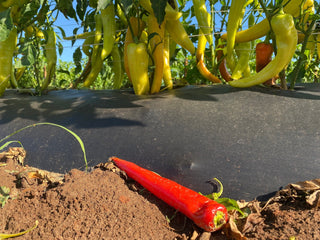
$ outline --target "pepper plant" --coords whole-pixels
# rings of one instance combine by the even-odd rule
[[[269,84],[277,84],[281,79],[281,87],[285,88],[288,80],[292,89],[296,83],[306,81],[317,81],[320,41],[316,24],[319,19],[319,3],[313,0],[238,0],[106,0],[64,1],[30,0],[8,0],[0,2],[0,49],[1,53],[0,78],[0,96],[6,88],[17,88],[30,87],[35,88],[35,92],[41,94],[54,87],[75,88],[90,88],[94,89],[109,88],[133,87],[136,94],[151,94],[185,84],[227,84],[238,86],[249,77],[255,79],[251,85],[262,84],[268,85],[263,79],[258,81],[257,69],[261,70],[256,61],[256,46],[261,42],[272,45],[274,50],[270,60],[265,67],[275,65],[273,59],[284,59],[278,55],[277,37],[270,24],[272,20],[281,9],[292,16],[298,35],[298,41],[292,49],[282,69],[272,69],[272,80]],[[74,48],[73,65],[67,68],[59,65],[57,52],[61,54],[63,50],[62,41],[70,41]],[[72,19],[79,24],[73,31],[73,36],[66,36],[63,27],[55,25],[55,20],[62,15],[67,19]],[[140,66],[134,59],[138,50],[132,51],[132,43],[139,45],[144,61],[140,61]],[[75,43],[81,40],[81,46],[76,47]],[[62,79],[73,78],[66,81]]]

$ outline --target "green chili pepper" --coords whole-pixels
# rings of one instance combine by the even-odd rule
[[[118,2],[116,9],[117,7],[117,14],[119,17],[122,23],[127,26],[128,24],[125,14],[122,10],[120,4],[122,3]]]
[[[169,19],[166,22],[166,30],[169,32],[170,36],[175,42],[188,51],[192,54],[196,53],[195,52],[195,48],[186,31],[182,24],[179,20],[175,20]]]
[[[229,68],[233,71],[235,67],[236,64],[233,57],[233,52],[235,44],[235,39],[236,33],[242,21],[244,15],[246,3],[247,3],[247,0],[232,0],[232,1],[228,17],[227,32],[228,33],[227,38],[227,52],[226,61]]]
[[[281,71],[289,64],[295,52],[298,38],[293,18],[290,14],[285,14],[282,9],[280,12],[271,19],[271,26],[275,35],[277,50],[277,54],[273,60],[265,67],[261,71],[256,74],[249,77],[236,80],[229,82],[230,85],[236,87],[248,87],[256,85],[261,84],[277,75]]]
[[[173,88],[173,84],[171,72],[170,63],[170,37],[168,32],[166,31],[165,30],[164,43],[164,53],[163,51],[164,62],[163,79],[166,87],[167,89],[171,89]]]
[[[317,48],[318,60],[320,57],[320,31],[317,36]]]
[[[131,17],[129,20],[129,22],[131,26],[133,32],[132,33],[130,27],[128,27],[125,39],[124,46],[124,68],[127,75],[130,81],[132,81],[129,70],[129,66],[127,52],[127,46],[132,43],[134,43],[134,38],[140,39],[140,37],[145,27],[145,23],[139,18],[135,17]]]
[[[22,67],[21,67],[17,69],[16,68],[15,74],[15,78],[17,82],[20,80],[24,73],[26,69],[26,67],[24,66]]]
[[[213,41],[212,36],[211,21],[211,16],[207,11],[205,3],[205,0],[192,0],[195,14],[197,21],[202,32],[205,36],[206,37],[209,44],[210,45],[212,45]]]
[[[45,46],[47,63],[46,72],[46,76],[44,81],[41,87],[41,91],[44,91],[49,85],[51,81],[51,80],[54,76],[56,68],[57,57],[56,50],[56,35],[52,27],[48,28],[47,33],[48,37],[47,42]]]
[[[238,43],[235,47],[236,52],[238,57],[238,60],[234,70],[231,77],[233,79],[239,79],[243,76],[247,75],[249,71],[249,75],[250,73],[250,69],[249,64],[250,56],[251,42],[246,42],[242,43]]]
[[[199,31],[198,44],[196,54],[197,63],[197,67],[201,75],[208,80],[214,83],[221,83],[221,80],[210,72],[208,68],[206,66],[204,62],[204,58],[205,48],[207,41],[207,39],[202,32],[201,28]]]
[[[103,47],[101,55],[101,58],[104,59],[110,54],[113,48],[115,40],[115,34],[116,28],[115,15],[114,6],[111,2],[106,8],[101,11],[101,15],[103,30]]]
[[[237,32],[235,38],[235,42],[245,42],[254,40],[260,38],[264,36],[270,31],[270,27],[268,19],[264,19],[264,20],[245,30]],[[285,13],[292,14],[294,18],[295,17],[299,17],[301,13],[301,4],[303,4],[302,9],[305,10],[310,9],[310,11],[314,11],[314,1],[312,0],[306,0],[305,2],[302,0],[285,0],[283,3],[284,7],[283,9]],[[227,33],[222,35],[221,38],[227,40],[229,33],[228,31]]]
[[[150,92],[152,94],[157,93],[161,90],[160,89],[162,83],[164,66],[164,42],[165,24],[165,20],[159,27],[159,25],[155,16],[153,15],[149,15],[147,19],[147,22],[149,34],[156,33],[150,40],[150,43],[152,55],[154,63],[155,66],[153,75],[153,79]]]
[[[86,78],[84,83],[83,86],[89,88],[96,79],[101,70],[103,65],[103,61],[100,56],[101,56],[102,48],[102,46],[98,46],[98,48],[96,51],[96,55],[98,56],[93,64],[92,60],[91,63],[91,68],[90,72]],[[95,51],[94,49],[93,52]]]
[[[96,14],[95,17],[95,34],[93,50],[92,55],[91,62],[92,60],[92,65],[95,65],[95,62],[99,59],[97,58],[101,58],[101,52],[98,54],[101,41],[102,37],[102,21],[101,14]]]
[[[85,87],[90,87],[91,85],[95,80],[100,72],[103,65],[102,53],[103,49],[102,44],[101,46],[102,34],[103,26],[102,22],[102,18],[101,14],[96,14],[95,17],[96,24],[95,25],[95,33],[94,37],[92,54],[91,59],[91,68],[90,72],[86,78],[83,85]]]
[[[12,64],[12,68],[10,78],[10,83],[11,87],[15,89],[19,87],[18,86],[17,80],[15,76],[15,69],[13,65]]]
[[[136,95],[144,95],[149,93],[150,86],[149,82],[148,71],[148,59],[149,57],[147,52],[147,48],[145,44],[146,43],[130,43],[127,47],[128,67],[133,85],[134,89]]]
[[[88,57],[90,56],[91,58],[92,53],[92,49],[91,45],[94,44],[95,35],[93,34],[91,35],[89,35],[85,40],[82,45],[82,50]]]
[[[12,60],[14,52],[16,49],[17,35],[17,31],[16,27],[14,27],[9,34],[6,40],[0,42],[0,96],[2,96],[8,84],[8,82],[10,78],[12,67]]]
[[[118,46],[117,42],[116,44],[114,44],[111,54],[113,63],[112,68],[114,75],[113,80],[114,78],[113,85],[113,89],[120,89],[122,83],[123,75],[122,59],[121,56]]]

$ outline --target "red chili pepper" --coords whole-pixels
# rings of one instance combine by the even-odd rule
[[[258,72],[262,70],[272,59],[273,49],[272,44],[260,42],[256,46],[256,72]]]
[[[273,48],[272,44],[268,43],[261,42],[256,45],[256,72],[259,72],[272,60]],[[275,79],[277,78],[273,78],[268,80],[263,84],[269,86],[275,85]]]
[[[226,59],[224,57],[223,50],[219,49],[218,51],[217,49],[217,58],[218,62],[221,61],[219,65],[219,71],[221,75],[226,82],[232,81],[231,75],[228,70],[226,64]],[[219,45],[218,48],[222,48],[224,47],[223,45]]]
[[[111,159],[121,170],[125,171],[128,177],[132,178],[157,197],[162,200],[188,217],[198,226],[206,231],[211,232],[218,230],[227,222],[228,218],[226,207],[206,197],[171,180],[164,178],[153,172],[146,169],[142,168],[135,164],[112,156]]]

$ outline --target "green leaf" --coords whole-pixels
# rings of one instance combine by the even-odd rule
[[[61,56],[63,52],[63,48],[64,50],[62,43],[60,41],[56,44],[58,45],[58,51],[60,56]]]
[[[58,10],[60,10],[67,19],[70,17],[78,21],[77,16],[76,18],[76,13],[73,7],[72,2],[74,1],[70,0],[56,0],[57,4],[56,6]]]
[[[10,189],[9,188],[5,186],[1,186],[0,189],[0,194],[4,196],[9,195],[10,191]]]
[[[14,141],[9,141],[4,144],[1,146],[0,147],[0,151],[7,147],[9,145],[13,143],[19,143],[22,148],[24,148],[21,142],[16,140],[12,140]]]
[[[159,33],[154,32],[148,35],[148,42],[154,37],[160,34],[157,34]]]
[[[300,81],[301,83],[304,76],[305,76],[306,70],[304,67],[301,67],[299,70],[296,80],[296,82],[300,83]],[[296,76],[294,76],[296,72],[294,71],[293,71],[289,73],[287,77],[287,81],[290,82],[291,82],[291,80]]]
[[[155,17],[156,17],[159,24],[160,26],[163,21],[165,16],[165,8],[168,1],[169,0],[151,0],[152,6],[154,13]]]
[[[85,149],[84,144],[80,137],[75,133],[67,128],[58,124],[47,122],[40,122],[42,123],[37,123],[29,125],[18,130],[1,139],[0,138],[0,143],[14,135],[28,128],[29,128],[41,125],[49,125],[61,128],[70,133],[78,142],[82,150],[86,167],[87,170],[88,166]]]
[[[77,27],[73,29],[73,34],[74,36],[77,35],[77,31],[80,29]],[[72,46],[73,46],[76,40],[75,38],[73,41],[72,39]]]
[[[35,16],[36,16],[40,7],[40,2],[38,1],[31,1],[31,2],[25,5],[24,6],[23,14],[19,20],[20,23],[24,23],[27,22]]]
[[[177,1],[180,6],[184,4],[184,1],[183,0],[179,0]]]
[[[125,11],[125,14],[127,14],[129,9],[132,7],[133,3],[133,1],[131,0],[122,0],[120,4],[122,4],[123,7]]]
[[[10,14],[10,9],[7,9],[7,10],[0,12],[0,41],[3,41],[7,39],[9,34],[13,27],[13,23]]]
[[[83,21],[84,19],[84,15],[85,17],[86,10],[88,6],[88,2],[86,1],[81,0],[77,0],[76,10],[77,14],[78,15],[80,20]]]
[[[60,68],[56,71],[58,72],[66,74],[70,76],[70,71],[69,70],[65,70],[65,69]]]
[[[80,72],[81,70],[81,65],[82,53],[80,49],[80,47],[78,47],[73,54],[73,60],[76,66],[75,73],[76,74]]]
[[[31,41],[28,41],[21,45],[19,49],[19,53],[22,54],[21,63],[22,66],[28,66],[32,65],[35,61],[36,55],[36,49],[34,45],[33,45]]]
[[[10,197],[10,190],[9,188],[5,186],[1,186],[0,189],[0,203],[2,208],[4,207],[7,202],[7,201]]]
[[[112,2],[112,0],[98,0],[97,11],[99,11],[106,8],[108,4]]]
[[[66,35],[65,32],[63,28],[59,26],[56,26],[61,32],[63,38],[67,36]]]
[[[47,14],[49,12],[50,8],[50,6],[46,0],[42,1],[41,2],[41,7],[37,15],[37,18],[36,16],[39,26],[43,25],[46,20]]]
[[[227,198],[219,198],[215,200],[217,202],[223,205],[227,208],[228,211],[235,210],[239,212],[242,216],[242,217],[246,217],[248,215],[246,214],[242,211],[237,203],[237,201],[233,199]]]

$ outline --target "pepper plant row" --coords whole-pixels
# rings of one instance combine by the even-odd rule
[[[320,54],[320,36],[315,24],[319,18],[319,4],[311,0],[289,0],[277,1],[247,0],[218,1],[192,0],[192,6],[189,12],[184,12],[187,1],[165,0],[161,1],[151,0],[94,0],[78,1],[74,10],[72,0],[51,2],[44,0],[0,0],[0,96],[8,87],[19,88],[19,82],[31,65],[35,76],[39,93],[46,91],[57,73],[57,57],[56,48],[61,54],[62,49],[61,38],[56,39],[56,33],[59,28],[64,41],[69,40],[74,44],[79,38],[83,41],[82,46],[75,50],[74,57],[77,71],[81,74],[70,84],[72,88],[92,87],[108,61],[112,60],[113,88],[118,90],[124,83],[124,79],[128,79],[136,94],[154,94],[165,89],[171,89],[176,85],[172,75],[172,67],[175,55],[180,48],[187,60],[185,67],[189,63],[206,81],[214,83],[226,83],[236,87],[250,87],[258,84],[275,85],[278,78],[286,88],[286,79],[290,79],[293,87],[299,76],[307,69],[307,65],[313,64],[315,71],[318,67],[312,63],[318,61]],[[58,14],[81,21],[83,33],[77,34],[79,28],[75,28],[73,36],[67,37],[60,26],[53,27]],[[222,35],[213,31],[215,22],[213,11],[218,2],[222,5],[221,9],[228,9],[221,17],[221,29],[225,22],[227,33]],[[197,23],[197,28],[189,29],[187,19],[194,16]],[[249,9],[259,9],[264,12],[262,21]],[[85,56],[86,62],[85,67],[81,69],[82,52]],[[46,60],[45,64],[39,61],[42,51]],[[246,22],[250,27],[242,30]],[[255,48],[255,55],[249,50]],[[192,35],[197,36],[197,42]]]

